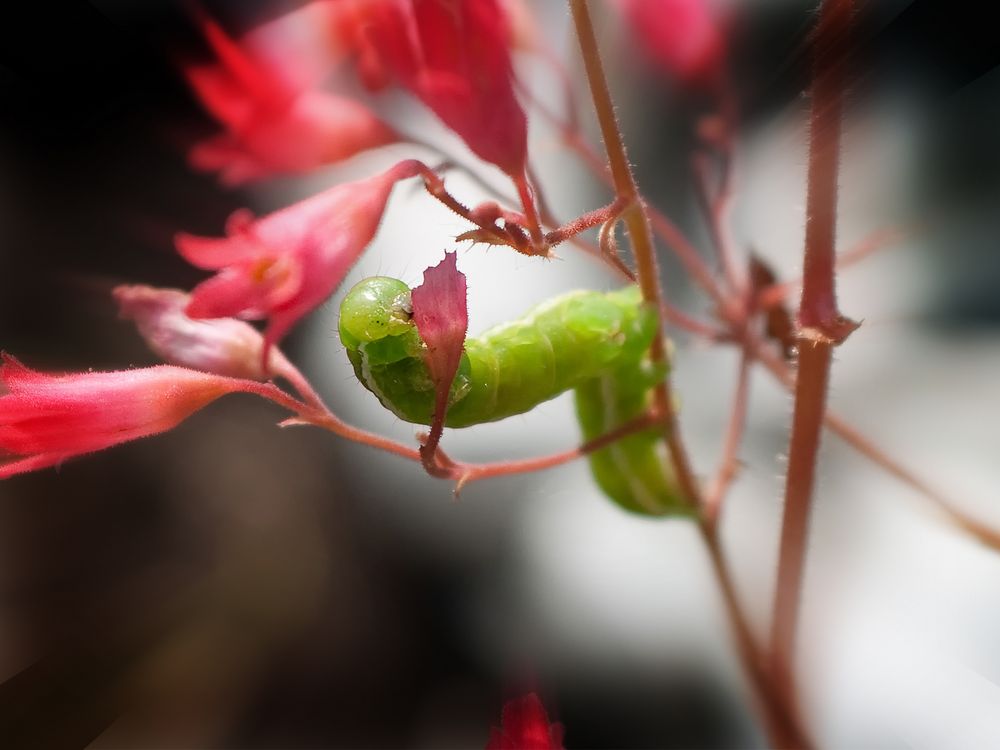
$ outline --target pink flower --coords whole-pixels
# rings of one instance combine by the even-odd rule
[[[235,212],[228,221],[226,238],[204,238],[181,233],[176,238],[177,251],[194,266],[220,272],[194,289],[185,313],[193,319],[239,317],[249,319],[268,319],[262,361],[273,344],[281,339],[295,323],[327,299],[373,239],[395,182],[420,173],[415,162],[403,161],[376,177],[340,185],[257,220],[245,211]]]
[[[195,169],[219,172],[222,183],[233,185],[278,173],[302,173],[323,165],[342,161],[363,151],[398,141],[398,135],[359,103],[316,90],[302,88],[253,58],[204,12],[196,11],[196,18],[218,61],[207,65],[184,65],[184,71],[190,84],[207,110],[226,128],[226,132],[198,143],[190,150],[189,159]]]
[[[513,36],[506,15],[497,0],[349,0],[338,20],[339,36],[354,51],[360,73],[368,88],[380,89],[393,79],[418,97],[481,158],[492,163],[511,176],[522,175],[527,157],[527,120],[513,90],[513,72],[508,45]]]
[[[724,39],[717,14],[710,0],[618,0],[619,5],[637,37],[653,60],[667,73],[680,81],[691,84],[711,83],[719,74],[723,63],[725,51]]]
[[[229,377],[263,380],[272,372],[282,372],[289,364],[279,350],[272,348],[267,372],[262,367],[264,340],[260,332],[245,322],[230,318],[195,320],[184,314],[191,297],[181,290],[159,289],[142,285],[125,285],[113,289],[113,295],[118,302],[121,317],[134,320],[140,334],[154,353],[168,363]]]
[[[20,457],[0,465],[0,479],[59,464],[66,459],[169,430],[212,401],[226,394],[250,390],[253,383],[166,365],[129,371],[84,373],[54,376],[31,370],[4,353],[0,370],[3,393],[0,397],[0,457]]]
[[[466,277],[457,268],[457,253],[446,253],[443,262],[425,270],[423,283],[411,291],[413,321],[426,347],[425,360],[435,386],[436,396],[434,415],[430,435],[424,447],[425,462],[430,462],[441,436],[447,411],[450,389],[460,365],[468,326]]]
[[[485,750],[562,750],[563,727],[558,723],[549,724],[545,709],[537,695],[533,693],[520,698],[508,701],[503,708],[501,729],[493,728]]]

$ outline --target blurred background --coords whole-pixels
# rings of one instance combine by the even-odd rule
[[[0,484],[0,745],[5,747],[190,748],[482,747],[506,697],[536,689],[566,730],[566,747],[744,748],[763,745],[699,539],[687,522],[631,518],[598,494],[584,464],[472,486],[459,499],[412,465],[309,429],[275,430],[281,411],[242,395],[213,405],[172,432]],[[859,1],[857,69],[842,175],[841,247],[883,226],[913,228],[908,239],[840,275],[842,309],[865,324],[837,354],[830,406],[973,513],[999,528],[1000,338],[1000,212],[1000,50],[982,4],[939,0]],[[402,145],[311,174],[228,191],[186,167],[184,151],[214,129],[176,72],[177,55],[207,54],[180,1],[17,3],[25,18],[0,25],[0,346],[39,370],[111,369],[155,363],[128,322],[118,321],[108,291],[122,281],[188,289],[204,277],[172,250],[175,231],[220,235],[226,216],[241,206],[262,214],[410,155],[434,157]],[[987,747],[1000,745],[1000,558],[944,522],[923,500],[833,437],[824,445],[801,637],[807,718],[817,738],[828,747]],[[733,231],[790,280],[800,271],[804,201],[804,40],[814,16],[810,1],[732,2],[731,54],[742,119]],[[609,6],[595,1],[604,52],[630,155],[646,195],[708,248],[688,165],[703,97],[669,82],[639,55]],[[771,602],[790,399],[763,371],[756,372],[741,474],[727,504],[723,533],[744,603],[762,634]],[[471,329],[477,332],[565,289],[613,287],[615,281],[569,248],[549,263],[477,247],[460,252],[459,266],[469,276]],[[398,186],[379,237],[343,287],[379,272],[415,284],[464,226],[415,187]],[[734,384],[738,354],[677,335],[676,374],[684,427],[699,473],[709,477],[718,456]],[[340,293],[289,337],[284,347],[344,418],[405,440],[415,431],[386,413],[354,379],[335,334]],[[562,397],[522,417],[445,436],[448,450],[467,460],[493,460],[565,449],[578,440],[570,399]],[[568,217],[607,201],[541,118],[531,116],[532,152],[558,216]],[[234,34],[269,23],[298,2],[204,2]],[[463,148],[410,100],[392,94],[376,105],[456,154]],[[554,51],[578,71],[563,3],[535,0],[532,6]],[[675,304],[704,317],[711,308],[664,256],[663,276]],[[543,98],[557,96],[551,70],[526,56],[518,70]],[[448,185],[472,204],[484,196],[457,173]],[[584,129],[598,142],[585,98]]]

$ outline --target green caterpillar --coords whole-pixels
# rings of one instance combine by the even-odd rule
[[[452,385],[446,426],[466,427],[523,413],[571,388],[575,390],[576,410],[585,440],[594,439],[640,415],[650,406],[650,389],[663,374],[651,366],[646,355],[657,328],[655,313],[644,304],[637,286],[609,293],[583,291],[566,294],[536,307],[523,317],[467,339],[459,370]],[[426,425],[431,423],[435,396],[434,385],[422,356],[424,345],[411,319],[410,290],[404,282],[384,276],[364,279],[348,293],[341,305],[340,334],[359,381],[388,409],[405,421]],[[685,512],[675,481],[664,460],[662,436],[657,428],[628,436],[588,456],[592,472],[600,488],[622,507],[637,513],[655,516]]]

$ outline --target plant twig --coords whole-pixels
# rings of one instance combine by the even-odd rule
[[[828,410],[824,417],[824,424],[828,429],[864,456],[935,506],[956,527],[969,534],[988,547],[1000,552],[1000,530],[971,517],[951,498],[922,478],[887,452],[841,416]],[[780,382],[790,390],[794,389],[794,376],[786,364],[761,342],[752,342],[754,357]]]
[[[838,252],[836,259],[836,268],[838,272],[861,261],[876,252],[894,244],[906,238],[908,231],[894,227],[888,227],[874,231],[843,252]],[[802,278],[776,283],[762,290],[759,296],[759,305],[765,309],[781,302],[795,289],[802,285]]]
[[[740,358],[735,392],[724,444],[723,453],[715,476],[706,494],[703,511],[707,522],[713,526],[717,524],[724,498],[737,473],[738,465],[737,453],[741,444],[747,416],[749,378],[752,361],[752,355],[744,345]]]
[[[646,208],[638,192],[617,124],[586,0],[569,0],[593,101],[607,151],[611,179],[618,197],[628,199],[631,203],[622,216],[628,230],[638,271],[639,282],[646,300],[662,308],[659,277]],[[721,546],[717,530],[699,514],[699,528],[711,557],[713,570],[723,593],[727,613],[737,641],[738,651],[751,679],[764,715],[764,723],[775,744],[780,747],[807,747],[809,743],[797,729],[797,722],[781,703],[781,696],[773,691],[768,676],[761,670],[759,653],[737,600],[731,578],[722,558]],[[670,381],[666,379],[654,393],[658,407],[664,410],[667,443],[682,492],[694,508],[702,510],[701,495],[677,431],[677,422],[671,398]],[[683,249],[690,252],[693,266],[705,273],[708,288],[714,289],[714,281],[703,261],[688,243]],[[650,352],[654,361],[668,362],[662,338],[658,335]],[[664,216],[666,227],[674,228]]]
[[[645,300],[654,306],[658,313],[663,307],[657,262],[644,204],[638,191],[617,122],[586,0],[570,0],[570,6],[595,109],[607,152],[609,166],[617,197],[627,204],[622,213],[622,218],[628,230],[635,260],[639,284]],[[682,441],[672,398],[669,374],[654,390],[654,404],[664,416],[666,442],[682,494],[696,508],[699,504],[700,492]],[[670,365],[662,334],[662,323],[651,345],[650,358],[654,364],[661,363]]]
[[[754,689],[753,696],[770,745],[777,750],[808,750],[813,744],[800,727],[799,720],[793,709],[782,702],[782,696],[774,690],[764,656],[758,647],[744,615],[723,555],[717,526],[711,525],[703,517],[697,525],[708,552],[714,575],[719,584],[724,606],[731,626],[739,656]]]
[[[771,670],[778,689],[784,693],[786,705],[795,701],[794,658],[801,591],[805,565],[809,521],[822,424],[825,412],[833,345],[841,343],[857,325],[838,313],[835,290],[835,242],[841,118],[848,36],[852,12],[852,0],[823,0],[813,40],[813,70],[807,198],[807,215],[802,296],[797,319],[799,363],[795,389],[792,424],[770,642]]]

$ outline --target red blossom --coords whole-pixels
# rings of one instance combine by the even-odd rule
[[[179,253],[197,267],[220,272],[195,288],[185,314],[194,319],[235,317],[268,320],[262,362],[267,357],[270,346],[281,339],[296,322],[324,302],[337,287],[373,239],[395,181],[418,174],[419,168],[414,162],[403,161],[378,176],[341,185],[259,219],[242,210],[230,216],[225,238],[206,238],[180,233],[175,239]]]
[[[723,33],[720,27],[720,20],[711,0],[617,0],[637,37],[653,60],[668,74],[685,83],[710,83],[719,73],[723,62],[725,50]]]
[[[425,359],[435,386],[436,396],[434,416],[430,436],[424,446],[425,462],[432,458],[443,429],[451,386],[460,365],[468,326],[466,277],[457,268],[457,253],[446,253],[442,263],[425,270],[423,283],[411,291],[411,300],[414,323],[421,338],[426,346]]]
[[[141,285],[122,285],[113,290],[113,295],[118,302],[121,317],[134,320],[140,334],[154,353],[167,363],[225,376],[258,380],[265,380],[270,372],[280,372],[290,365],[278,349],[271,349],[269,365],[266,371],[262,366],[264,339],[260,332],[245,322],[231,318],[194,320],[186,315],[185,310],[191,300],[190,295],[180,290],[162,289]]]
[[[250,390],[253,383],[167,365],[126,371],[92,372],[55,376],[33,371],[5,353],[0,366],[0,381],[4,389],[0,401],[0,458],[11,459],[0,465],[0,479],[56,465],[71,457],[96,451],[139,438],[167,431],[212,401],[228,393]]]
[[[513,176],[523,175],[527,154],[527,120],[513,90],[513,72],[508,45],[513,35],[506,15],[498,0],[347,0],[337,21],[340,39],[353,51],[359,71],[368,88],[379,89],[394,81],[408,89],[422,101],[479,156]]]
[[[203,12],[196,11],[196,20],[217,58],[212,64],[184,64],[185,76],[205,107],[225,128],[225,132],[196,144],[188,154],[192,166],[203,171],[219,171],[222,183],[233,185],[278,173],[302,173],[323,165],[341,161],[363,151],[398,141],[398,135],[362,105],[349,99],[302,87],[252,55]]]
[[[493,728],[485,750],[563,750],[563,726],[558,723],[550,724],[543,704],[536,694],[532,693],[521,698],[508,701],[503,708],[501,728]]]

